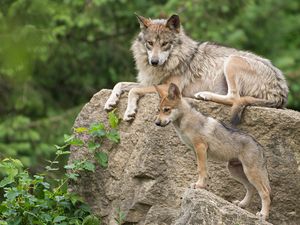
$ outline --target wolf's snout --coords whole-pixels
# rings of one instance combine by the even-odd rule
[[[159,59],[151,59],[151,65],[156,66],[158,65],[159,61]]]

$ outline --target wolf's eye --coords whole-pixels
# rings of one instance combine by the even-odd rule
[[[147,41],[147,45],[148,44],[151,46],[153,46],[153,42],[151,41]]]
[[[169,42],[163,42],[162,44],[162,48],[163,47],[169,44]]]
[[[163,112],[165,113],[170,112],[171,109],[169,108],[163,108]]]

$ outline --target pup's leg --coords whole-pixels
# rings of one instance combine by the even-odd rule
[[[199,175],[198,180],[196,183],[192,183],[190,187],[195,189],[198,188],[206,188],[207,184],[207,177],[208,179],[207,170],[207,144],[199,142],[197,144],[197,141],[194,145],[195,153],[196,151],[197,166]]]
[[[261,211],[257,213],[257,217],[258,216],[264,220],[268,218],[269,214],[270,207],[271,201],[270,197],[271,191],[267,171],[265,167],[265,166],[255,164],[257,163],[252,163],[254,164],[250,167],[244,165],[243,169],[250,183],[256,188],[258,192],[262,202],[262,206]]]
[[[154,86],[150,86],[148,87],[135,87],[130,90],[128,96],[128,103],[127,108],[124,115],[123,120],[128,121],[129,121],[133,120],[136,114],[137,110],[137,105],[139,98],[147,93],[155,93],[157,92]],[[162,90],[168,91],[168,85],[164,84],[163,85],[159,85],[156,87],[158,87]]]
[[[243,168],[241,162],[237,160],[233,160],[228,162],[228,169],[234,179],[243,184],[247,192],[246,193],[245,197],[240,201],[237,200],[233,202],[235,204],[242,208],[244,208],[249,204],[254,193],[255,188],[254,187],[248,180],[243,170]]]
[[[109,98],[106,102],[104,108],[107,111],[109,111],[113,109],[117,104],[122,93],[126,91],[128,91],[134,87],[138,87],[140,85],[139,83],[129,82],[120,82],[115,85]]]

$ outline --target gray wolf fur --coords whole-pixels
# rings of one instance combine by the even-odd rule
[[[191,107],[186,99],[182,98],[179,88],[174,84],[171,83],[167,94],[157,86],[157,90],[161,98],[159,108],[159,112],[155,123],[159,126],[163,127],[172,122],[178,135],[186,146],[195,151],[197,161],[199,177],[197,182],[192,184],[192,188],[205,188],[207,184],[207,178],[208,178],[206,162],[208,156],[214,159],[228,162],[228,168],[232,176],[238,181],[243,184],[247,191],[243,200],[234,202],[241,207],[246,207],[249,203],[255,189],[257,190],[261,199],[262,205],[261,211],[257,215],[263,219],[267,219],[269,214],[271,189],[269,183],[268,175],[266,167],[266,161],[263,154],[263,147],[250,136],[235,129],[228,128],[213,118],[205,116]]]
[[[210,42],[197,42],[193,40],[185,34],[178,15],[173,15],[168,19],[148,19],[141,16],[137,16],[141,30],[131,47],[138,72],[137,79],[138,83],[128,82],[121,82],[116,85],[105,105],[105,110],[110,110],[115,107],[121,94],[129,90],[128,103],[124,116],[124,120],[127,121],[134,119],[137,109],[137,105],[138,99],[146,93],[155,92],[154,85],[159,85],[166,91],[171,82],[177,84],[184,97],[195,97],[201,99],[208,100],[228,105],[232,105],[232,122],[239,122],[242,110],[247,105],[252,105],[282,108],[287,104],[288,88],[284,77],[281,71],[277,68],[268,60],[252,53],[218,45]]]

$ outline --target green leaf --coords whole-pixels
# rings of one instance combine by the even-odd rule
[[[59,170],[59,168],[55,168],[48,166],[45,167],[47,171],[55,171]]]
[[[68,218],[65,216],[58,216],[54,218],[53,222],[56,223],[63,221]]]
[[[106,133],[104,124],[103,123],[99,123],[97,124],[92,124],[89,129],[89,133],[93,135],[94,136],[101,137],[105,136]]]
[[[51,222],[52,220],[52,219],[51,215],[50,215],[46,213],[42,213],[40,216],[43,220],[47,222]]]
[[[95,166],[92,162],[88,161],[86,161],[85,163],[84,161],[83,168],[83,169],[94,172],[95,170]]]
[[[83,201],[82,197],[79,196],[75,194],[71,194],[70,197],[70,199],[73,205],[74,205],[78,202],[83,202]]]
[[[83,221],[82,225],[100,225],[101,223],[101,222],[96,216],[90,215],[86,217],[85,217]]]
[[[83,133],[88,131],[88,128],[84,127],[77,127],[79,128],[75,128],[74,131],[77,133]]]
[[[64,142],[67,143],[68,143],[73,140],[75,136],[73,135],[64,134]]]
[[[83,141],[77,138],[75,138],[68,143],[71,145],[77,146],[81,146],[85,143]]]
[[[0,183],[0,188],[2,188],[9,184],[13,183],[14,182],[14,178],[10,176],[3,178]]]
[[[101,144],[99,143],[97,143],[93,141],[89,141],[88,144],[88,149],[93,152],[98,148],[102,147],[101,146]]]
[[[67,173],[66,176],[70,179],[76,181],[78,180],[79,174],[75,173]]]
[[[120,137],[118,131],[114,129],[113,129],[107,133],[106,136],[108,139],[116,143],[119,143],[120,139]]]
[[[8,199],[7,200],[11,201],[15,199],[15,198],[21,194],[20,191],[19,191],[15,188],[11,188],[13,189],[10,189],[6,192],[4,196]]]
[[[64,166],[64,168],[68,170],[73,169],[76,167],[74,163],[67,165]]]
[[[10,222],[8,224],[16,225],[21,224],[22,220],[22,217],[20,216],[16,216],[18,217],[11,218]]]
[[[108,164],[108,155],[104,152],[97,152],[96,154],[95,152],[95,157],[100,166],[104,167],[102,168],[107,168]]]
[[[66,144],[61,146],[57,145],[54,145],[54,146],[57,150],[61,150],[64,149],[69,146],[69,143]]]
[[[17,159],[11,159],[14,164],[17,168],[23,168],[23,165],[21,161]]]
[[[56,150],[56,155],[66,155],[72,153],[70,151],[66,151],[58,150],[57,152]],[[53,162],[52,161],[52,163],[53,163]]]
[[[112,111],[108,113],[109,124],[111,128],[117,128],[119,123],[119,119],[115,113],[115,110]]]

